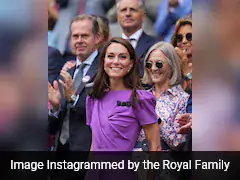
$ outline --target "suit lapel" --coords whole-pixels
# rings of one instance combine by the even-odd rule
[[[143,56],[145,52],[145,48],[147,47],[147,44],[149,40],[148,41],[148,37],[145,32],[143,32],[138,42],[135,50],[138,56],[139,60],[142,59],[142,55]]]
[[[80,94],[84,88],[86,84],[87,83],[91,82],[91,80],[92,82],[97,73],[98,69],[98,63],[99,53],[95,58],[92,64],[88,70],[85,76],[86,77],[87,75],[90,79],[86,82],[81,82],[81,83],[78,88],[76,92],[76,94]]]

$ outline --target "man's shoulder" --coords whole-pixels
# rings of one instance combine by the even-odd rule
[[[100,52],[97,52],[97,54],[94,58],[92,62],[92,66],[97,66],[98,68],[98,62],[100,58]]]
[[[61,54],[59,50],[53,47],[49,46],[48,47],[48,55],[55,54],[55,53],[60,54]]]
[[[143,32],[139,40],[141,42],[140,40],[144,40],[142,42],[144,41],[152,45],[158,42],[159,41],[157,37],[152,36],[143,31]]]
[[[143,31],[141,37],[139,38],[145,38],[151,40],[157,40],[157,37],[147,34],[145,31]]]

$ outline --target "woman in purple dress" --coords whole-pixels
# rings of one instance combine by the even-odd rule
[[[128,41],[121,38],[112,38],[105,46],[99,60],[99,67],[97,76],[95,79],[93,89],[87,98],[87,104],[86,108],[87,114],[87,124],[92,128],[92,142],[91,151],[133,151],[137,138],[142,127],[144,131],[149,144],[149,151],[157,151],[161,150],[160,139],[157,116],[156,117],[155,109],[156,101],[154,95],[150,92],[141,89],[139,74],[139,62],[134,49]]]

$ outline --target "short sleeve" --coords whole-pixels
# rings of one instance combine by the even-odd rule
[[[144,125],[157,123],[158,122],[156,113],[155,112],[156,101],[155,97],[151,92],[143,90],[137,91],[138,94],[141,102],[136,105],[136,109],[134,109],[136,118],[139,122],[139,124],[143,126]]]
[[[87,96],[86,101],[86,123],[89,127],[90,126],[92,119],[92,115],[93,103],[93,99],[89,96]]]

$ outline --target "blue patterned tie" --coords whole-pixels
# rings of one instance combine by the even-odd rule
[[[75,76],[74,81],[74,90],[76,91],[80,84],[81,84],[83,76],[83,71],[86,65],[86,64],[83,63],[79,65],[79,67],[78,65],[76,69],[78,69],[78,71]]]

